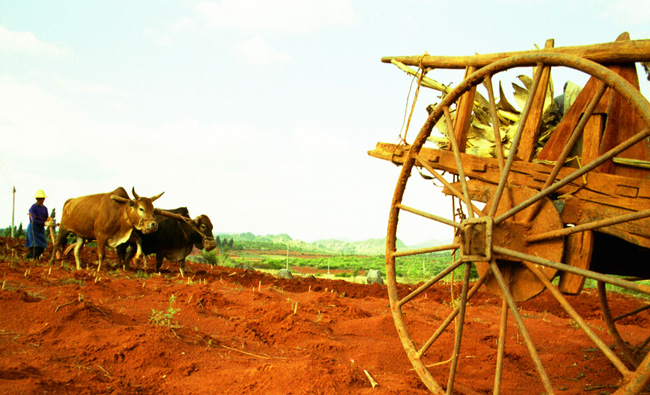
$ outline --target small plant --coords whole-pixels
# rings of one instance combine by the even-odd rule
[[[211,251],[205,251],[205,249],[202,253],[203,258],[207,264],[213,265],[217,265],[218,263],[218,259],[215,253]]]
[[[174,307],[176,296],[172,295],[169,301],[170,305],[167,311],[159,311],[152,308],[152,313],[149,320],[152,324],[159,326],[164,326],[170,328],[178,328],[181,326],[173,320],[174,315],[180,311],[180,309]]]
[[[136,278],[143,279],[147,279],[151,277],[151,275],[147,273],[143,270],[139,270],[135,273],[134,277]]]
[[[65,285],[75,284],[76,285],[83,286],[85,285],[84,281],[78,279],[72,278],[64,278],[64,279],[59,280],[60,284]]]

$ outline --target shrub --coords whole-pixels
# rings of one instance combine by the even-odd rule
[[[218,259],[215,253],[211,251],[207,251],[203,250],[202,254],[203,260],[204,258],[205,263],[212,265],[217,265],[218,263]]]
[[[155,325],[168,327],[171,328],[178,328],[181,326],[177,323],[173,321],[173,316],[181,310],[178,308],[174,308],[175,299],[177,298],[173,294],[169,299],[170,305],[166,312],[164,311],[158,311],[152,308],[152,313],[149,319],[150,322]]]

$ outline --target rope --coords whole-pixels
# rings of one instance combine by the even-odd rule
[[[404,123],[403,123],[399,133],[398,138],[401,144],[407,145],[406,138],[409,130],[410,124],[418,97],[423,78],[430,69],[424,67],[422,63],[424,55],[419,56],[419,65],[417,77],[417,86],[414,95],[411,107],[411,110],[408,116],[408,120],[406,117],[406,113],[408,109],[408,103],[412,88],[413,82],[416,80],[415,75],[411,83],[407,97],[405,112],[404,118],[406,119],[406,126],[404,129]],[[402,138],[402,131],[404,131],[404,135]]]

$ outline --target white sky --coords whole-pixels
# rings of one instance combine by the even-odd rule
[[[553,37],[557,47],[614,41],[625,30],[635,39],[649,38],[650,26],[650,2],[643,0],[488,1],[236,0],[206,1],[177,0],[101,1],[0,0],[0,228],[11,224],[12,186],[16,185],[16,224],[26,221],[35,190],[43,188],[49,196],[45,205],[60,212],[66,198],[108,191],[121,186],[147,197],[165,191],[156,206],[163,208],[188,207],[191,215],[209,214],[217,232],[289,233],[293,238],[308,241],[333,237],[360,240],[385,236],[389,206],[399,168],[366,155],[378,141],[394,142],[402,124],[410,79],[395,67],[379,62],[383,55],[466,55],[531,49]],[[425,106],[436,100],[436,92],[421,93],[410,135],[414,136],[424,120]],[[413,228],[399,236],[408,244],[450,235]],[[435,201],[439,197],[434,192],[426,198]]]

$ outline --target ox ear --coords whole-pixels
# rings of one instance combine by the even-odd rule
[[[158,194],[152,197],[151,196],[151,200],[152,202],[156,200],[164,194],[164,192],[162,192]]]
[[[115,195],[111,195],[111,199],[112,199],[118,202],[123,203],[129,203],[132,201],[129,199],[127,199],[123,197]]]

